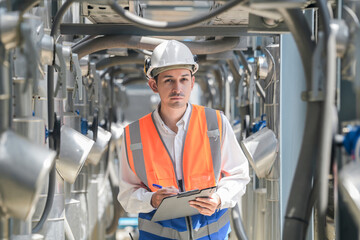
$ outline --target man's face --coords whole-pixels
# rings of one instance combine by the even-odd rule
[[[185,107],[189,99],[191,91],[194,85],[195,77],[191,75],[190,70],[186,69],[173,69],[162,72],[158,76],[157,84],[154,78],[149,80],[149,85],[155,93],[159,93],[161,100],[162,107],[163,106],[174,108],[180,108]]]

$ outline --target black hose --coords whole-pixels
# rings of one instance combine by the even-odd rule
[[[191,28],[205,21],[210,19],[245,1],[243,0],[233,0],[218,8],[206,14],[201,15],[188,20],[184,20],[176,22],[168,22],[156,21],[143,18],[133,14],[129,11],[125,11],[121,6],[119,6],[115,0],[109,0],[108,3],[111,8],[122,17],[137,26],[141,28],[158,31],[178,31]]]
[[[56,177],[56,172],[55,163],[49,174],[48,192],[45,207],[41,217],[39,221],[36,225],[32,230],[33,235],[34,234],[39,232],[42,228],[47,219],[52,207],[54,198],[55,191]]]
[[[120,217],[121,207],[119,201],[117,200],[117,196],[119,192],[119,187],[115,187],[113,183],[111,178],[111,174],[110,173],[108,179],[109,177],[110,186],[112,191],[112,195],[114,208],[114,215],[112,220],[110,224],[106,229],[106,235],[112,235],[117,231],[118,225],[118,221]]]
[[[246,234],[244,226],[241,219],[239,206],[237,203],[235,207],[231,209],[231,215],[233,220],[234,228],[236,235],[236,237],[240,240],[248,240],[248,238]]]
[[[280,12],[284,17],[285,22],[292,34],[297,45],[300,54],[304,69],[306,80],[308,90],[311,90],[312,66],[312,55],[315,49],[315,43],[312,39],[312,35],[310,29],[304,16],[301,10],[297,9],[279,9]]]

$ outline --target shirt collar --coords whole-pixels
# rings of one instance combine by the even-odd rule
[[[192,105],[189,103],[188,102],[186,110],[184,114],[180,120],[178,121],[176,125],[179,127],[179,123],[180,124],[183,122],[182,126],[185,131],[186,128],[190,118],[190,114],[192,109]],[[159,125],[168,132],[170,131],[172,132],[168,126],[164,123],[159,113],[160,105],[160,103],[153,113],[154,114],[154,118],[156,122],[160,123]]]

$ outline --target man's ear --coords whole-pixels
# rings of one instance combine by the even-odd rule
[[[148,82],[149,87],[153,90],[154,93],[158,93],[157,83],[156,82],[154,78],[150,78]]]
[[[192,76],[191,83],[191,89],[193,89],[195,81],[195,76]]]

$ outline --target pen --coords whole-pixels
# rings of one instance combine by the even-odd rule
[[[153,186],[159,189],[162,189],[162,186],[157,184],[152,184]]]

